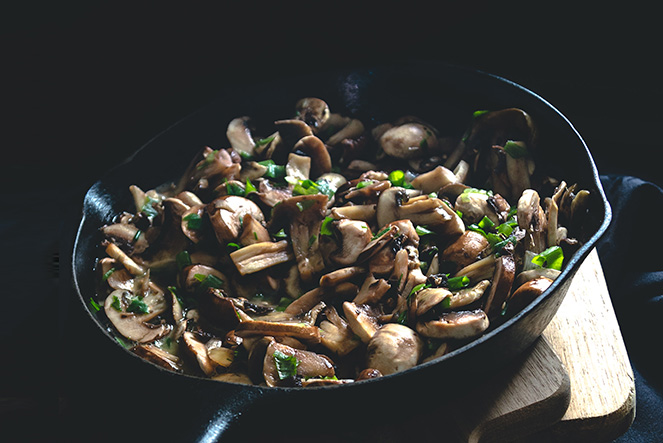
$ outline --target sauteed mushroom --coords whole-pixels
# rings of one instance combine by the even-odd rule
[[[134,213],[123,212],[102,228],[104,257],[98,257],[99,293],[90,301],[124,344],[141,357],[170,370],[218,380],[272,386],[317,386],[343,384],[389,375],[443,356],[515,315],[547,290],[564,267],[564,253],[578,246],[592,195],[578,186],[552,177],[544,180],[534,162],[538,135],[531,117],[524,110],[514,108],[475,113],[464,135],[444,134],[422,119],[408,115],[372,127],[355,116],[332,112],[324,99],[306,96],[295,103],[295,116],[274,116],[272,135],[262,140],[250,116],[232,118],[218,149],[206,146],[195,157],[180,180],[144,191],[135,184],[129,187]],[[557,186],[550,196],[549,186]]]

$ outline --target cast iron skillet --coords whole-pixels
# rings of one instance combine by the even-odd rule
[[[276,440],[311,434],[318,425],[329,431],[334,423],[366,425],[405,416],[425,399],[447,399],[507,364],[532,345],[557,311],[580,264],[607,228],[612,214],[600,184],[598,173],[587,147],[570,122],[550,104],[531,91],[502,78],[469,69],[435,63],[407,62],[396,64],[306,76],[226,90],[217,101],[164,131],[93,185],[84,197],[80,222],[73,247],[71,265],[73,287],[86,317],[81,323],[89,328],[82,339],[86,355],[83,373],[93,381],[98,394],[93,411],[77,411],[111,426],[103,426],[103,435],[131,433],[162,434],[178,441],[208,441],[264,435]],[[479,339],[439,359],[388,377],[341,386],[314,388],[268,388],[217,382],[168,372],[131,354],[116,343],[102,316],[91,311],[88,300],[96,292],[93,269],[101,237],[97,229],[123,210],[131,210],[130,183],[148,189],[179,177],[193,156],[204,146],[228,147],[225,137],[226,124],[233,118],[244,114],[266,122],[292,115],[294,102],[305,95],[326,99],[332,111],[351,115],[373,124],[411,113],[436,124],[441,133],[460,134],[468,124],[467,118],[474,110],[519,107],[530,113],[540,130],[537,167],[546,169],[550,175],[590,190],[593,195],[591,214],[584,234],[586,243],[569,259],[563,273],[546,292],[520,313]]]

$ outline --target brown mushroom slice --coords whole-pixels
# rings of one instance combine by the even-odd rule
[[[150,245],[143,234],[135,225],[127,223],[115,223],[113,224],[102,227],[101,230],[105,237],[116,243],[126,247],[130,254],[142,254]]]
[[[447,339],[468,339],[477,337],[483,333],[490,325],[488,317],[484,311],[480,309],[471,311],[454,311],[442,314],[439,319],[421,322],[417,323],[416,328],[417,332],[426,337],[446,340]]]
[[[288,157],[288,161],[285,166],[286,176],[287,177],[298,180],[304,180],[309,179],[311,168],[311,157],[307,156],[299,155],[294,153],[290,153]]]
[[[529,281],[542,277],[544,277],[553,281],[561,274],[561,271],[549,268],[536,268],[520,272],[517,276],[515,280],[514,287],[518,288]]]
[[[507,302],[507,312],[511,315],[517,313],[539,296],[553,283],[553,280],[545,277],[540,277],[530,280],[518,287],[509,298]]]
[[[255,144],[250,127],[251,121],[250,117],[244,116],[242,117],[238,117],[230,121],[226,131],[226,135],[230,144],[234,150],[249,157],[253,157]]]
[[[103,280],[113,289],[122,289],[131,291],[133,288],[133,279],[131,274],[127,270],[122,268],[120,263],[116,260],[109,257],[105,257],[98,261],[98,267]]]
[[[447,342],[443,342],[439,344],[439,345],[433,353],[422,360],[422,364],[436,359],[443,356],[448,352],[449,348],[450,348],[448,343]]]
[[[347,219],[369,223],[373,223],[376,219],[377,209],[377,205],[373,204],[369,204],[365,205],[350,205],[338,207],[331,207],[331,216],[336,219]]]
[[[483,308],[488,317],[492,319],[498,317],[501,313],[505,302],[510,293],[515,277],[515,272],[516,268],[514,258],[509,254],[505,254],[496,259],[496,265],[489,293],[486,297]]]
[[[342,304],[346,320],[352,330],[360,339],[364,343],[368,343],[378,330],[379,326],[377,319],[368,305],[357,305],[352,302],[347,301]]]
[[[402,371],[416,366],[422,356],[424,347],[423,342],[417,333],[407,326],[397,323],[388,323],[378,330],[367,344],[366,355],[366,363],[367,367],[376,369],[384,375],[387,375]]]
[[[435,148],[437,144],[437,138],[431,129],[426,126],[419,123],[405,123],[405,124],[393,127],[384,132],[379,139],[379,144],[383,151],[389,156],[401,159],[409,159],[423,156],[430,148]]]
[[[494,274],[497,260],[495,253],[474,262],[457,271],[454,276],[467,276],[472,281],[487,279],[492,278]]]
[[[426,288],[419,291],[415,294],[411,304],[416,307],[415,312],[416,317],[421,316],[437,305],[441,303],[446,299],[450,299],[453,294],[446,288],[441,287],[439,288]]]
[[[227,372],[212,376],[211,379],[222,382],[229,383],[235,383],[237,384],[250,385],[254,383],[252,381],[247,374],[236,372]]]
[[[169,370],[176,372],[182,372],[182,363],[180,358],[152,344],[138,344],[131,350],[136,354],[142,358]]]
[[[372,240],[372,233],[367,223],[363,221],[355,220],[340,220],[332,222],[332,225],[340,237],[341,245],[337,250],[330,254],[330,260],[339,265],[349,265],[353,264],[358,260],[359,256],[363,250]]]
[[[490,244],[484,235],[475,231],[467,230],[456,240],[452,243],[440,254],[439,259],[444,262],[455,262],[459,269],[463,268],[477,261],[485,251],[490,249]]]
[[[231,253],[230,257],[241,275],[245,275],[252,274],[276,265],[287,262],[295,258],[291,251],[290,246],[287,240],[283,240],[278,242],[260,242],[239,249]]]
[[[223,346],[223,340],[212,338],[205,343],[205,347],[207,351],[208,357],[216,366],[226,369],[234,362],[235,356],[235,350]]]
[[[264,223],[265,219],[263,214],[257,204],[250,200],[241,196],[227,195],[216,199],[207,205],[207,211],[217,239],[223,245],[228,242],[234,241],[240,236],[242,220],[246,214],[250,214],[257,222]]]
[[[364,281],[353,301],[356,305],[377,303],[387,292],[392,286],[384,279],[376,279],[374,275],[370,274]]]
[[[464,222],[468,224],[477,223],[482,220],[484,216],[489,218],[494,224],[501,224],[500,216],[496,212],[494,206],[490,203],[491,196],[484,192],[477,192],[472,188],[468,188],[457,197],[454,204],[454,209],[462,213]]]
[[[269,158],[273,158],[277,164],[283,164],[287,158],[287,154],[291,152],[296,143],[302,138],[313,134],[311,127],[301,120],[295,119],[287,119],[273,122],[278,132],[279,143],[275,140],[268,149],[269,153]]]
[[[335,377],[334,363],[329,357],[314,352],[296,349],[286,345],[273,341],[267,348],[264,360],[263,375],[266,384],[271,387],[291,385],[294,378],[331,378]]]
[[[241,309],[236,303],[238,300],[233,298],[227,297],[219,289],[209,288],[199,295],[198,299],[200,307],[200,314],[211,321],[216,326],[228,330],[235,328],[239,324],[241,320],[246,319],[245,315]]]
[[[326,288],[333,287],[338,285],[342,283],[348,282],[356,277],[366,273],[366,268],[357,266],[351,266],[347,267],[338,269],[326,274],[321,277],[319,283],[321,287]]]
[[[302,152],[310,157],[310,171],[311,177],[316,178],[323,174],[330,173],[332,166],[332,161],[328,150],[324,143],[315,135],[301,137],[294,146],[293,150]]]
[[[257,320],[251,321],[244,321],[238,324],[235,330],[236,335],[240,337],[267,336],[287,336],[297,338],[309,343],[320,343],[321,339],[319,330],[317,326],[312,326],[305,323],[283,322],[272,322]]]
[[[355,381],[352,379],[347,379],[325,378],[317,378],[306,378],[301,380],[302,387],[317,387],[326,386],[339,385],[351,383]]]
[[[315,194],[291,197],[283,201],[274,208],[271,223],[272,230],[284,224],[289,224],[289,232],[293,250],[302,280],[309,281],[317,274],[325,268],[324,261],[319,248],[319,235],[328,199],[325,194]]]
[[[181,221],[181,229],[184,235],[194,243],[199,243],[202,238],[202,225],[205,213],[205,205],[201,204],[190,207],[182,214]]]
[[[295,316],[300,315],[310,310],[324,299],[324,289],[317,287],[302,295],[287,306],[284,312]]]
[[[313,97],[306,97],[297,101],[296,106],[295,104],[297,118],[305,122],[312,130],[315,134],[326,124],[330,117],[330,110],[326,102],[321,99]]]
[[[451,309],[457,309],[471,304],[480,299],[491,284],[490,280],[481,280],[473,286],[455,291],[449,299],[448,306]]]
[[[450,170],[441,165],[428,172],[419,175],[413,179],[411,183],[414,188],[421,190],[424,194],[429,194],[433,192],[437,192],[442,188],[447,185],[455,183],[459,181],[456,175]]]
[[[186,291],[190,293],[195,292],[202,282],[211,275],[214,279],[224,283],[229,281],[225,274],[210,266],[199,264],[189,265],[183,269],[181,275],[180,286]]]
[[[359,346],[361,342],[355,335],[348,323],[341,317],[333,306],[325,307],[324,313],[326,319],[321,322],[319,327],[321,339],[321,344],[334,353],[341,356],[346,355]]]
[[[188,350],[198,363],[199,366],[206,376],[211,376],[216,374],[216,364],[209,357],[205,344],[197,340],[192,332],[187,331],[182,335],[183,342]]]
[[[128,291],[120,290],[115,290],[109,294],[104,303],[104,312],[117,331],[123,336],[133,341],[140,343],[147,343],[152,342],[167,335],[172,330],[172,326],[165,324],[156,325],[146,322],[150,319],[154,317],[153,312],[149,314],[138,314],[127,311],[133,298]],[[162,311],[165,310],[165,305]]]
[[[346,139],[353,139],[357,138],[363,134],[365,130],[363,123],[357,119],[350,119],[345,126],[343,126],[340,130],[329,137],[325,143],[331,146],[334,146],[340,143]]]
[[[271,242],[271,237],[268,231],[261,222],[255,219],[252,214],[246,214],[243,219],[242,224],[242,232],[239,238],[240,245],[246,246],[257,243],[264,242]]]
[[[138,264],[116,245],[110,242],[106,246],[105,251],[109,256],[116,260],[130,273],[135,276],[140,276],[145,274],[145,269]]]

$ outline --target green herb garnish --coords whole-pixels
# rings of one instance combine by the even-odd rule
[[[426,228],[427,227],[417,225],[415,228],[416,233],[420,236],[428,235],[430,234],[434,234],[434,232]]]
[[[138,314],[145,314],[150,313],[149,308],[145,302],[137,298],[133,298],[127,308],[127,312],[130,312]]]
[[[389,174],[388,178],[392,185],[395,186],[403,186],[403,185],[405,181],[405,175],[403,171],[401,170],[394,170]]]
[[[245,196],[246,196],[253,192],[258,192],[257,189],[247,177],[245,188]]]
[[[146,195],[144,203],[140,211],[144,214],[151,220],[158,215],[158,211],[154,206],[154,204],[158,204],[158,200]]]
[[[523,142],[515,141],[510,140],[505,143],[504,147],[504,151],[510,156],[515,159],[524,157],[528,155],[528,150]]]
[[[327,216],[323,221],[321,227],[321,232],[320,230],[321,235],[332,236],[333,232],[330,225],[335,220],[332,216]]]
[[[180,270],[184,269],[186,267],[191,265],[192,263],[189,253],[185,250],[184,250],[179,253],[175,257],[178,268]]]
[[[470,285],[470,281],[469,277],[465,276],[460,276],[458,277],[454,277],[448,278],[447,282],[447,286],[450,291],[457,291],[464,288],[468,287]]]
[[[120,312],[122,311],[120,299],[116,296],[114,294],[113,299],[111,305],[111,307],[115,309],[116,311]]]
[[[201,216],[197,213],[194,212],[189,214],[184,217],[183,216],[183,220],[187,222],[187,228],[193,230],[197,230],[201,228],[202,226],[202,220]]]
[[[101,309],[100,305],[99,305],[91,296],[89,300],[92,308],[95,312],[99,312]]]
[[[534,264],[538,266],[557,270],[561,271],[564,259],[563,252],[562,248],[558,246],[552,246],[541,253],[533,257],[531,261]]]
[[[115,268],[110,268],[109,270],[104,273],[102,277],[102,281],[107,281],[108,279],[116,270]]]
[[[279,378],[280,380],[284,380],[295,376],[300,362],[294,355],[289,356],[278,350],[276,350],[273,355],[274,360]]]

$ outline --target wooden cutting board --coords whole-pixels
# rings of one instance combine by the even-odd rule
[[[598,255],[594,249],[589,255],[578,271],[557,314],[531,352],[515,367],[499,375],[504,383],[501,387],[486,391],[481,401],[466,401],[453,414],[457,421],[457,440],[474,442],[493,441],[580,442],[611,441],[626,431],[635,417],[635,389],[633,373],[605,281]]]

